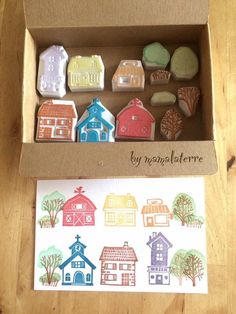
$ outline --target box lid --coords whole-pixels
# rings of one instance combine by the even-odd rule
[[[70,27],[90,27],[119,26],[154,25],[178,25],[201,24],[206,24],[208,20],[208,0],[128,0],[89,0],[85,1],[79,0],[39,0],[35,1],[29,0],[23,0],[26,24],[27,28],[61,27],[59,28]]]

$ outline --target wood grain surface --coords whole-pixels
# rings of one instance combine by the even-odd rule
[[[234,223],[236,219],[236,167],[232,157],[236,154],[236,37],[236,0],[210,0],[210,16],[212,55],[214,75],[215,117],[217,142],[216,142],[219,170],[217,175],[205,177],[206,188],[207,238],[208,260],[209,291],[208,295],[162,294],[144,293],[94,293],[62,292],[41,292],[33,290],[35,191],[36,184],[33,180],[19,177],[18,172],[19,155],[21,146],[20,142],[21,126],[21,94],[22,72],[23,38],[23,20],[21,0],[0,0],[0,33],[1,37],[0,54],[0,189],[0,314],[27,313],[87,313],[91,314],[96,313],[120,314],[131,313],[137,314],[182,313],[190,314],[201,313],[221,314],[228,313],[236,313],[236,229]]]

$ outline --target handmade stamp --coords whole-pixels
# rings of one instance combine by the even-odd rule
[[[160,132],[163,137],[168,140],[176,140],[182,132],[184,127],[183,120],[180,114],[175,108],[167,110],[161,121],[160,126]]]
[[[143,223],[145,227],[168,227],[170,223],[170,219],[172,219],[173,215],[171,214],[169,209],[167,205],[163,204],[163,200],[158,198],[156,199],[149,199],[147,200],[147,204],[143,206],[142,211],[143,219]]]
[[[70,142],[75,141],[75,128],[77,121],[78,117],[74,101],[56,100],[47,100],[41,104],[37,114],[37,122],[36,141],[47,141]]]
[[[78,122],[76,127],[77,129],[77,141],[82,142],[114,142],[115,118],[102,104],[98,98],[94,98],[91,104],[87,108]]]
[[[190,80],[198,73],[199,69],[199,63],[198,58],[194,51],[191,48],[187,47],[180,47],[175,50],[173,55],[171,59],[171,63],[170,70],[174,79],[177,80]]]
[[[158,42],[154,42],[144,47],[143,52],[143,56],[142,60],[146,69],[149,70],[161,69],[165,69],[170,60],[170,54],[166,48]]]
[[[183,87],[179,89],[178,90],[178,103],[180,108],[186,117],[190,117],[194,115],[196,111],[197,105],[199,101],[200,95],[200,91],[198,87]]]
[[[69,87],[72,92],[99,91],[104,89],[104,73],[105,71],[103,62],[101,56],[97,55],[93,55],[91,56],[75,56],[70,59],[67,72],[68,74],[68,83]]]
[[[166,91],[160,91],[162,92],[158,92],[154,93],[152,97],[150,102],[152,106],[164,106],[173,105],[176,101],[176,97],[173,93]]]
[[[155,119],[151,113],[144,107],[142,102],[138,98],[134,98],[129,102],[127,106],[120,111],[117,116],[116,125],[116,138],[137,139],[150,140],[154,140],[155,130]]]
[[[139,60],[122,60],[119,65],[112,79],[112,88],[113,92],[128,91],[142,91],[144,90],[145,78],[144,72],[141,61]]]
[[[152,73],[151,73],[150,77],[150,81],[151,85],[159,85],[168,84],[170,80],[171,76],[171,72],[170,72],[166,70],[161,70],[159,69]]]

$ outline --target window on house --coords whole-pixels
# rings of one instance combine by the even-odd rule
[[[84,131],[81,135],[81,140],[84,141],[86,140],[86,133]]]
[[[163,250],[163,244],[161,243],[157,243],[157,250],[161,250],[159,251]]]
[[[83,261],[74,261],[71,263],[71,267],[74,268],[85,268],[85,262]]]
[[[132,213],[128,213],[127,215],[126,213],[126,219],[127,223],[133,223],[134,221],[134,215]]]
[[[105,276],[104,274],[104,279],[107,281],[116,281],[117,279],[117,275],[110,274],[106,274]]]
[[[130,77],[128,76],[120,76],[119,79],[119,83],[122,84],[128,84],[130,81]]]
[[[71,279],[70,273],[66,273],[65,277],[65,281],[70,281]]]
[[[119,266],[119,270],[131,270],[131,264],[120,264]]]
[[[105,269],[114,270],[118,269],[117,268],[117,264],[115,263],[105,263]]]
[[[49,64],[48,66],[48,70],[49,72],[53,72],[54,70],[54,65],[53,64]]]
[[[127,203],[127,207],[132,207],[133,205],[133,204],[132,200],[128,200]]]
[[[115,214],[113,213],[107,213],[106,218],[107,218],[107,222],[110,223],[115,223]]]
[[[101,139],[102,141],[106,141],[107,140],[107,136],[106,132],[102,132]]]
[[[134,121],[136,121],[140,118],[136,115],[133,115],[131,119]]]
[[[78,210],[83,209],[83,204],[81,202],[80,204],[76,204],[76,209]]]
[[[157,253],[156,258],[157,261],[163,261],[163,254],[161,253]]]
[[[88,274],[86,276],[86,281],[89,282],[91,281],[91,276],[92,275]]]
[[[101,122],[89,122],[87,125],[87,129],[101,128]]]

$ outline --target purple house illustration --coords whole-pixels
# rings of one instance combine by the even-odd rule
[[[168,267],[168,251],[172,246],[172,245],[160,231],[157,235],[157,232],[153,232],[148,241],[147,244],[151,249],[151,266],[148,266],[149,280],[149,284],[162,285],[169,285],[170,283],[170,267]]]

